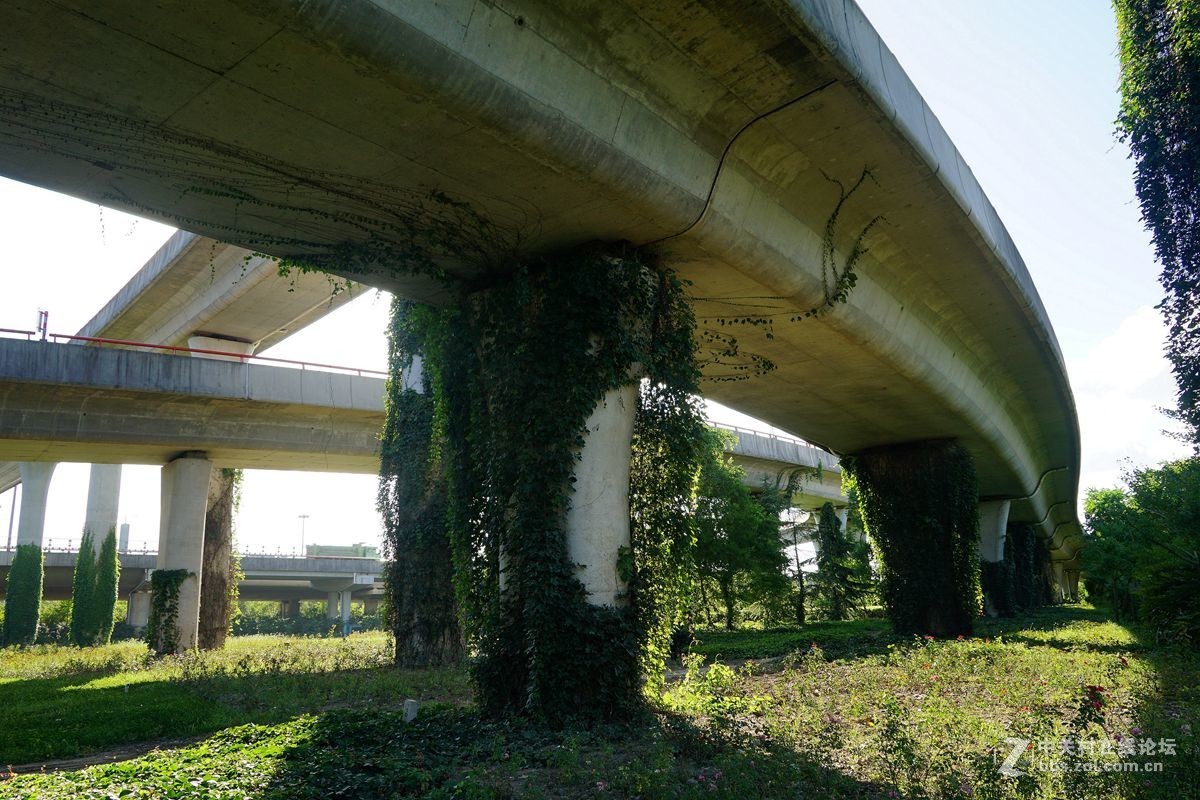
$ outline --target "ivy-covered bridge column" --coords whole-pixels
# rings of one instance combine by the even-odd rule
[[[1007,531],[1009,511],[1011,506],[1011,500],[988,500],[979,503],[979,556],[985,612],[992,616],[1012,616],[1014,612],[1014,565],[1011,548],[1007,548]]]
[[[21,506],[16,549],[10,568],[6,588],[4,627],[0,644],[32,644],[36,639],[43,585],[43,544],[45,513],[49,487],[56,463],[21,462],[19,466],[21,481]]]
[[[689,533],[685,517],[702,437],[691,310],[678,280],[625,247],[589,248],[495,270],[482,284],[463,288],[456,302],[443,310],[401,303],[393,320],[393,364],[383,448],[380,503],[396,571],[388,579],[398,643],[437,618],[446,604],[420,606],[405,587],[420,585],[406,563],[440,564],[438,543],[447,541],[465,637],[475,652],[474,676],[482,709],[495,715],[524,714],[556,723],[575,716],[618,717],[637,707],[645,679],[657,680],[671,627],[677,621]],[[423,372],[421,392],[400,378],[420,366]]]
[[[857,484],[863,520],[880,560],[882,597],[896,632],[946,636],[970,633],[981,608],[978,553],[979,541],[979,513],[976,476],[972,460],[966,449],[951,441],[931,441],[878,448],[845,458],[844,465]]]

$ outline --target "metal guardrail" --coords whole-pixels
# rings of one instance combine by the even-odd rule
[[[378,561],[382,559],[363,556],[338,556],[301,554],[297,549],[267,548],[258,549],[239,549],[234,552],[241,557],[272,557],[306,559],[359,559],[365,561]],[[55,552],[62,553],[78,553],[80,541],[73,539],[51,539],[44,540],[42,548],[43,553]],[[119,550],[119,554],[134,555],[157,555],[157,547],[144,545],[140,547],[129,547]],[[0,552],[13,552],[16,548],[15,544],[0,543]]]
[[[76,342],[122,348],[141,349],[210,356],[234,359],[243,363],[259,362],[304,370],[333,372],[356,375],[360,377],[379,377],[386,378],[387,373],[379,370],[343,366],[216,350],[157,344],[99,337],[92,337],[77,335],[48,333],[15,329],[0,328],[0,335],[17,336],[24,336],[27,341],[51,341],[55,343]]]

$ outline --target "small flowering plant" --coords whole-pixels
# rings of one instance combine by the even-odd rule
[[[1091,722],[1103,727],[1105,719],[1104,710],[1108,702],[1105,687],[1097,685],[1085,685],[1084,690],[1084,695],[1080,702],[1077,723],[1080,728],[1085,727]]]

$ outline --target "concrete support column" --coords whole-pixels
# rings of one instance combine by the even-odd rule
[[[300,616],[300,601],[294,599],[281,601],[281,617],[286,618],[295,618]]]
[[[127,602],[127,609],[126,622],[138,632],[143,631],[148,623],[152,597],[150,591],[137,591],[130,595]]]
[[[1052,580],[1056,602],[1066,602],[1069,597],[1069,591],[1064,564],[1058,560],[1051,563],[1051,570]]]
[[[629,483],[632,439],[637,400],[637,383],[609,391],[587,420],[581,457],[574,467],[574,491],[566,520],[567,550],[572,562],[579,565],[577,576],[587,592],[589,602],[595,605],[617,605],[625,602],[621,596],[626,588],[618,573],[617,562],[620,548],[630,545],[629,510]]]
[[[1069,594],[1069,600],[1072,602],[1078,602],[1079,598],[1078,587],[1080,576],[1079,570],[1067,570],[1065,573],[1067,587]]]
[[[17,545],[33,544],[41,548],[43,544],[45,514],[48,491],[53,473],[58,464],[50,462],[23,462],[18,465],[22,484],[21,494],[20,515],[17,538]]]
[[[845,506],[835,509],[835,514],[840,524],[840,530],[844,535],[847,530],[848,522],[849,508]]]
[[[337,619],[339,612],[339,592],[328,592],[327,596],[326,611],[326,615],[327,619]]]
[[[339,593],[340,607],[340,612],[342,627],[342,635],[345,636],[349,634],[352,606],[352,591],[348,589]]]
[[[157,568],[164,570],[185,569],[192,575],[182,583],[179,592],[178,609],[179,649],[184,650],[196,647],[199,622],[200,591],[202,575],[204,534],[209,482],[213,463],[203,456],[185,455],[162,467],[162,503]]]
[[[424,394],[424,382],[423,357],[417,354],[413,354],[409,368],[402,371],[401,378],[401,387],[402,391],[412,391],[418,394]]]
[[[980,560],[991,562],[1003,561],[1004,555],[1004,548],[1009,512],[1011,504],[1011,500],[996,500],[979,502],[979,530],[980,534],[979,551]]]
[[[364,615],[373,615],[378,613],[380,602],[378,598],[366,598],[364,601]]]
[[[118,518],[118,508],[122,468],[121,464],[92,464],[90,474],[87,507],[85,518],[84,530],[92,533],[94,547],[97,554],[108,532],[116,530]]]

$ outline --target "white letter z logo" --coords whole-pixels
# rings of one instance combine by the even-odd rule
[[[999,772],[1004,775],[1010,777],[1016,777],[1026,774],[1021,770],[1017,769],[1016,765],[1024,752],[1027,750],[1030,744],[1030,740],[1013,737],[1006,737],[1005,743],[1012,745],[1013,749],[999,768]]]

